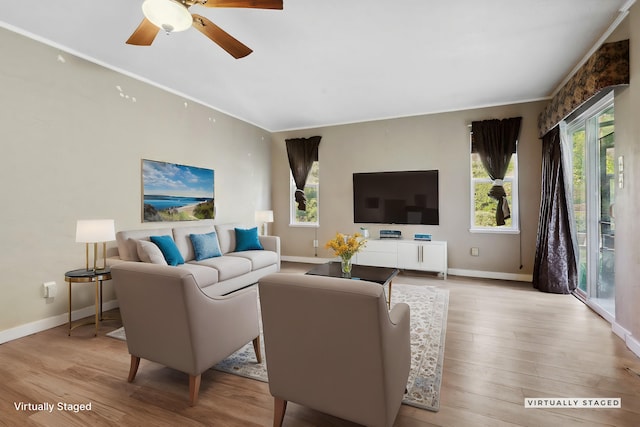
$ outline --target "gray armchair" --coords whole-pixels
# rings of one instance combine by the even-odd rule
[[[409,305],[397,303],[389,313],[381,285],[369,282],[318,276],[274,273],[259,280],[260,301],[262,312],[264,340],[270,391],[274,398],[274,426],[282,426],[288,400],[341,418],[369,426],[392,426],[405,393],[410,366],[410,352]]]
[[[253,340],[258,364],[261,360],[259,349],[259,321],[256,286],[219,297],[206,296],[197,285],[191,272],[176,267],[155,265],[143,263],[125,262],[112,266],[112,278],[119,305],[131,360],[128,382],[132,382],[136,375],[141,357],[189,374],[190,405],[196,405],[202,373]]]

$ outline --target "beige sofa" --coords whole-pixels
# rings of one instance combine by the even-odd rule
[[[150,236],[171,236],[185,263],[173,267],[191,273],[196,283],[207,296],[221,296],[254,284],[263,276],[280,271],[280,241],[278,236],[258,236],[264,250],[251,250],[236,252],[236,241],[235,228],[249,228],[234,224],[198,224],[196,225],[120,231],[116,234],[118,255],[109,257],[108,263],[111,267],[122,262],[146,263],[161,266],[166,264],[161,252],[150,241]],[[190,234],[205,234],[216,232],[218,244],[222,255],[197,261],[190,236]]]

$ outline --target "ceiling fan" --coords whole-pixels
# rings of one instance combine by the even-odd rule
[[[186,30],[192,26],[221,47],[236,59],[244,57],[250,54],[252,50],[203,16],[189,13],[188,8],[196,4],[207,7],[246,8],[271,9],[283,9],[283,0],[145,0],[142,6],[143,13],[145,17],[137,28],[125,43],[133,45],[150,46],[161,28],[168,34],[174,32]]]

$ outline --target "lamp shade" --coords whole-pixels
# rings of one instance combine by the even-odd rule
[[[148,20],[158,27],[168,32],[176,32],[186,30],[192,26],[193,22],[193,18],[186,7],[180,2],[173,0],[145,0],[142,6],[143,13]]]
[[[264,210],[262,211],[256,211],[255,214],[255,219],[257,223],[270,223],[274,222],[273,210]]]
[[[87,220],[78,220],[76,230],[76,242],[83,243],[91,243],[106,242],[115,240],[115,227],[113,219],[91,219]]]

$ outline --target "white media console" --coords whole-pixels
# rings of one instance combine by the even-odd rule
[[[413,270],[427,271],[441,273],[446,280],[447,274],[447,241],[427,241],[387,238],[389,239],[369,239],[363,249],[357,253],[354,262],[361,265],[379,266]]]

